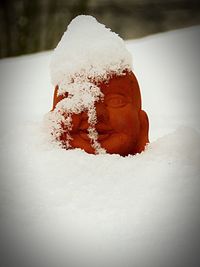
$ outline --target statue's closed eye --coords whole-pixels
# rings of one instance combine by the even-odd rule
[[[107,106],[113,108],[120,108],[124,106],[128,103],[128,99],[123,95],[119,94],[114,94],[107,96],[104,101],[106,105]]]

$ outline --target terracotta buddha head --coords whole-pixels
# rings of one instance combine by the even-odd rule
[[[110,36],[107,32],[104,37],[108,39],[108,44],[104,43],[102,45],[102,49],[98,47],[99,51],[103,51],[99,60],[94,53],[94,58],[90,56],[91,51],[97,48],[91,48],[84,58],[80,52],[79,59],[81,63],[76,66],[83,64],[80,71],[70,75],[60,75],[64,73],[63,69],[58,72],[59,66],[58,61],[54,60],[54,64],[57,68],[57,73],[59,73],[54,80],[55,87],[53,103],[53,107],[50,113],[50,119],[52,123],[51,132],[55,139],[64,149],[73,149],[78,148],[82,149],[88,153],[95,154],[103,153],[116,154],[124,156],[131,154],[132,155],[142,152],[148,142],[148,130],[149,126],[147,114],[142,110],[140,89],[136,78],[131,69],[131,60],[128,62],[130,54],[122,43],[120,37],[114,35]],[[89,23],[88,27],[95,21],[89,16],[81,16],[78,18],[82,21],[81,25]],[[110,43],[111,48],[118,44],[117,50],[118,54],[114,51],[110,50],[109,58],[106,54],[106,50]],[[97,29],[94,34],[90,32],[92,39],[97,31],[102,31],[102,35],[109,29],[98,25]],[[77,42],[77,21],[74,21],[75,35]],[[73,27],[70,28],[70,38],[72,38]],[[112,69],[105,69],[109,67],[112,63]],[[79,46],[75,52],[79,53]],[[93,24],[91,29],[97,27]],[[92,45],[89,41],[87,45]],[[58,55],[63,54],[59,51]],[[106,49],[103,48],[106,44]],[[74,57],[76,61],[76,55]],[[98,77],[95,77],[96,73]]]

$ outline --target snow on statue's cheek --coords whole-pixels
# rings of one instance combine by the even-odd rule
[[[97,121],[97,117],[96,112],[95,103],[103,99],[103,95],[99,87],[89,82],[80,83],[75,81],[74,83],[69,85],[61,84],[61,89],[68,93],[68,97],[61,100],[57,104],[54,110],[50,113],[51,129],[52,136],[55,140],[60,141],[60,145],[66,149],[75,148],[80,148],[84,149],[84,145],[82,148],[81,142],[78,146],[74,147],[72,143],[73,137],[71,133],[73,130],[73,115],[79,115],[84,112],[87,112],[88,122],[89,126],[87,130],[88,132],[88,136],[90,140],[90,144],[96,154],[105,153],[105,149],[102,149],[100,143],[96,140],[98,140],[98,134],[95,128]],[[78,124],[75,129],[77,128]]]

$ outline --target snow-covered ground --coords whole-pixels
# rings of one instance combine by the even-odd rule
[[[200,82],[200,55],[199,50],[200,26],[151,36],[142,39],[126,41],[127,47],[133,55],[134,71],[139,81],[143,99],[143,109],[147,112],[150,122],[150,144],[145,152],[139,155],[124,158],[116,155],[90,155],[78,150],[66,151],[54,147],[46,141],[46,136],[42,127],[43,115],[51,109],[53,92],[53,88],[50,83],[49,68],[51,52],[0,60],[1,93],[0,98],[1,128],[0,134],[1,162],[0,198],[1,208],[1,259],[5,267],[29,266],[68,267],[82,266],[149,267],[200,266],[199,252],[200,242],[199,232],[200,220],[199,214],[200,200],[200,110],[199,106],[200,94],[199,86]]]

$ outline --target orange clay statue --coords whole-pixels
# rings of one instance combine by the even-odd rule
[[[148,142],[148,130],[149,126],[147,114],[142,110],[141,101],[140,89],[136,78],[132,71],[132,55],[127,49],[123,41],[120,37],[91,16],[80,15],[72,20],[67,29],[53,53],[50,66],[52,83],[55,89],[54,95],[53,108],[47,115],[46,119],[52,142],[56,142],[61,147],[65,149],[72,149],[79,148],[91,154],[101,154],[105,153],[114,154],[118,154],[122,156],[133,155],[142,152]]]
[[[139,86],[136,78],[132,71],[125,71],[123,75],[112,75],[108,81],[99,82],[98,86],[101,90],[104,96],[101,100],[95,102],[96,115],[97,121],[95,125],[95,129],[98,134],[97,136],[97,140],[101,147],[109,154],[120,154],[121,156],[132,155],[142,152],[145,148],[145,145],[149,142],[148,135],[149,124],[147,114],[141,109],[141,96]],[[71,137],[70,142],[70,149],[80,148],[88,153],[95,154],[95,150],[88,135],[88,129],[89,125],[88,120],[88,113],[84,111],[78,114],[72,114],[71,118],[72,120],[72,127],[69,132]],[[67,97],[67,93],[58,96],[58,86],[56,86],[54,94],[53,106],[52,111],[56,108],[56,105],[62,100]],[[63,145],[67,140],[67,133],[63,125],[62,133],[59,138]]]

